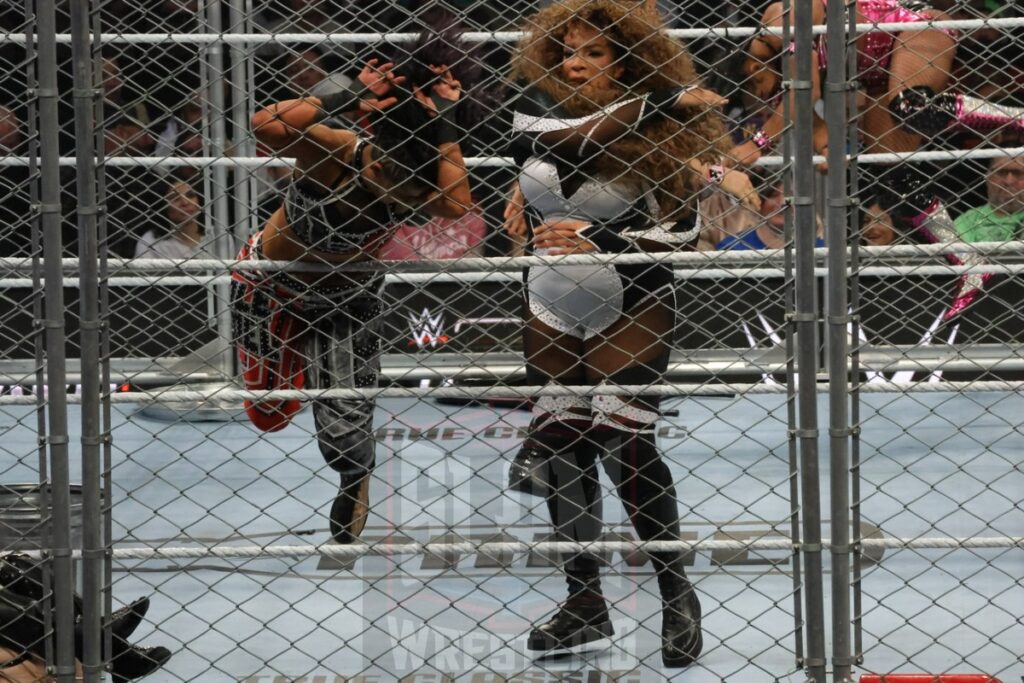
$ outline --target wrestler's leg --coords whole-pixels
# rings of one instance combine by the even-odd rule
[[[678,504],[672,474],[657,446],[655,438],[660,399],[641,390],[617,396],[601,395],[593,397],[594,427],[603,434],[609,452],[602,463],[614,485],[641,540],[680,540]],[[641,302],[590,344],[585,355],[589,381],[615,385],[653,385],[661,382],[666,372],[675,319],[675,307],[671,288],[666,288],[662,296],[654,295]],[[685,666],[694,661],[701,651],[700,603],[684,572],[684,553],[679,551],[651,552],[663,601],[662,646],[663,663],[667,666]]]
[[[904,31],[896,36],[888,70],[889,76],[887,90],[879,96],[869,99],[869,106],[863,114],[866,152],[906,152],[918,149],[922,143],[922,136],[899,125],[892,115],[891,104],[903,91],[922,86],[930,88],[934,92],[941,92],[949,85],[956,48],[956,38],[941,30],[927,28]],[[936,20],[944,20],[950,18],[941,12],[931,10],[924,14]]]
[[[327,464],[340,474],[340,487],[330,512],[331,536],[339,543],[353,543],[362,531],[368,514],[370,477],[375,463],[375,443],[372,423],[375,405],[373,398],[334,398],[313,401],[313,411],[318,445]],[[380,366],[382,307],[379,297],[371,295],[359,295],[310,317],[310,331],[305,340],[304,349],[307,359],[306,382],[313,389],[331,389],[376,388]]]
[[[516,460],[529,464],[531,492],[544,496],[553,526],[555,540],[589,542],[598,540],[601,530],[601,495],[596,466],[597,445],[587,435],[591,422],[589,397],[538,397],[530,429]],[[600,559],[592,553],[562,554],[561,561],[568,587],[567,599],[550,619],[536,626],[529,635],[527,647],[533,651],[551,653],[592,647],[612,634],[612,627],[600,586]],[[531,315],[527,319],[524,335],[524,348],[527,364],[527,382],[532,385],[582,385],[586,376],[580,359],[584,341],[573,334],[558,331]]]
[[[533,418],[525,440],[513,459],[509,472],[509,489],[540,496],[548,496],[545,480],[546,470],[544,463],[550,453],[568,450],[579,437],[580,429],[589,426],[590,416],[589,398],[541,396],[534,401]],[[532,386],[555,385],[578,385],[583,383],[584,375],[580,361],[583,340],[571,334],[555,330],[528,312],[524,329],[524,349],[527,384]]]
[[[16,553],[0,554],[0,647],[40,658],[45,658],[45,616],[42,609],[45,591],[41,561]],[[117,683],[143,677],[161,667],[171,657],[171,652],[163,646],[141,647],[128,642],[127,638],[135,629],[148,607],[148,599],[144,598],[112,614],[109,624],[112,638],[109,652],[104,651],[103,658],[109,658],[112,678]],[[72,595],[72,606],[75,616],[74,638],[75,656],[79,661],[83,658],[84,636],[81,630],[82,601],[77,593]]]

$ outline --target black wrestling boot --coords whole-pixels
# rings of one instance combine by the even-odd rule
[[[135,631],[142,621],[149,608],[150,604],[148,597],[143,597],[113,612],[109,623],[115,651],[122,650],[132,647],[127,641],[128,637]],[[75,631],[75,647],[76,657],[82,659],[84,651],[84,640],[82,632],[82,615],[80,611],[76,614]]]
[[[548,495],[549,487],[546,475],[546,461],[550,454],[538,449],[524,446],[516,454],[510,466],[508,477],[508,489],[535,496],[544,497]]]
[[[703,644],[701,626],[701,606],[692,584],[682,575],[670,571],[658,577],[662,595],[663,606],[662,639],[662,660],[665,667],[672,668],[686,667],[695,661],[701,652]]]
[[[580,584],[570,575],[570,594],[568,599],[548,621],[533,628],[528,638],[527,650],[547,654],[578,652],[591,649],[614,634],[613,627],[608,614],[607,604],[600,590],[599,579],[595,576],[586,580]],[[572,590],[573,586],[583,586],[582,590]]]
[[[335,542],[342,544],[350,544],[356,541],[364,528],[368,514],[369,506],[368,496],[370,481],[370,473],[352,475],[341,475],[341,482],[338,494],[332,505],[330,513],[330,533]]]
[[[166,648],[161,646],[149,647],[141,647],[128,645],[122,649],[115,643],[113,656],[110,663],[111,675],[114,683],[126,683],[127,681],[139,679],[152,673],[164,665],[171,656],[171,652]]]
[[[951,127],[957,120],[958,103],[956,94],[946,92],[937,94],[928,86],[916,86],[901,91],[891,100],[889,106],[892,117],[902,127],[915,133],[932,137]]]
[[[571,598],[564,603],[550,620],[535,627],[530,633],[526,649],[531,651],[552,654],[567,652],[581,652],[612,636],[614,632],[607,610],[607,605],[603,599],[593,600],[575,599]]]
[[[111,614],[110,625],[112,636],[116,638],[127,639],[141,623],[149,609],[150,602],[148,597],[141,597],[130,604],[115,611]]]

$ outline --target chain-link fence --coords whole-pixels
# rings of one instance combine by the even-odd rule
[[[2,4],[0,158],[0,426],[0,678],[294,681],[883,681],[1009,681],[1023,675],[1024,612],[1021,255],[1024,242],[1024,69],[1019,6],[1005,1],[699,2],[590,0],[493,2],[28,0]]]

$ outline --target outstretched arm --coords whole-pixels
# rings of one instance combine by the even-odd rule
[[[558,107],[536,87],[529,87],[519,96],[513,121],[513,135],[510,147],[513,155],[520,162],[530,157],[548,158],[571,164],[580,163],[601,152],[605,146],[616,141],[649,120],[690,107],[721,106],[726,100],[711,91],[696,87],[660,90],[613,105],[591,115],[575,118],[560,117],[553,113]]]
[[[734,147],[731,154],[737,164],[749,166],[754,165],[762,155],[768,153],[779,141],[786,127],[784,112],[786,102],[784,94],[780,94],[769,104],[769,114],[763,125],[751,139]],[[779,56],[787,61],[790,75],[795,74],[795,42],[784,46],[781,34],[763,32],[753,37],[747,48],[751,57],[765,63],[773,61]],[[788,18],[780,2],[769,4],[762,18],[762,26],[780,28],[788,21],[792,31],[792,19]],[[821,67],[817,50],[811,49],[811,91],[812,103],[821,98]],[[827,133],[824,129],[824,123],[817,114],[813,112],[814,140],[815,151],[820,152],[827,143]],[[814,2],[811,7],[813,23],[818,24],[824,21],[824,8],[821,2]],[[793,112],[795,107],[796,90],[789,90],[788,102]]]
[[[548,249],[549,255],[559,255],[598,252],[603,253],[660,252],[693,249],[700,234],[700,223],[696,216],[654,225],[646,215],[638,212],[632,216],[616,222],[589,222],[576,219],[557,219],[546,221],[534,230],[534,246],[539,249]]]
[[[251,124],[254,135],[259,142],[279,152],[288,148],[302,139],[308,129],[320,119],[321,105],[319,98],[309,97],[275,103],[261,109],[252,117]]]
[[[345,152],[356,142],[357,136],[353,131],[332,128],[315,122],[318,116],[317,106],[307,101],[317,98],[306,98],[299,100],[291,100],[270,105],[256,113],[252,120],[254,134],[258,140],[279,154],[295,157],[297,170],[310,179],[328,187],[336,181]]]
[[[393,63],[378,65],[376,59],[371,59],[364,67],[355,81],[347,89],[322,97],[308,97],[283,101],[261,109],[252,118],[251,125],[256,139],[276,151],[281,151],[301,140],[313,125],[327,117],[360,111],[365,112],[380,111],[397,102],[397,98],[389,95],[392,89],[403,81],[405,77],[397,77],[392,73]]]

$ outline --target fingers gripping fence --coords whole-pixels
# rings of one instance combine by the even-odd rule
[[[1016,680],[1022,673],[1021,346],[1020,281],[1024,186],[1018,78],[1022,20],[1011,3],[944,3],[931,9],[889,2],[707,3],[580,1],[562,3],[190,2],[32,2],[0,13],[6,106],[0,107],[4,219],[0,228],[1,376],[0,587],[0,675],[121,680],[590,681]]]

